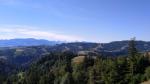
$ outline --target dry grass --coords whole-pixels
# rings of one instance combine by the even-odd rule
[[[23,52],[25,50],[20,49],[16,49],[16,52]]]
[[[72,60],[73,63],[79,64],[83,62],[85,58],[85,56],[77,56],[76,58],[75,56]]]
[[[150,84],[150,80],[142,83],[140,84]]]

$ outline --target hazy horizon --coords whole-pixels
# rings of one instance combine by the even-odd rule
[[[14,38],[10,39],[0,39],[1,40],[5,40],[3,41],[8,40],[25,40],[29,39],[38,40],[45,40],[50,41],[54,41],[58,42],[56,41],[61,42],[69,43],[72,42],[70,43],[75,42],[83,42],[96,43],[108,43],[120,41],[130,41],[131,37],[130,39],[118,40],[116,40],[108,42],[102,42],[98,41],[100,42],[92,41],[94,42],[90,41],[67,41],[63,40],[65,41],[57,40],[49,40],[45,39],[31,38]],[[134,40],[137,41],[141,41],[150,42],[150,41],[143,40],[137,39]]]

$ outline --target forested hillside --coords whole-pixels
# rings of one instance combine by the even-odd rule
[[[52,52],[44,56],[40,59],[31,64],[29,69],[26,70],[22,69],[17,70],[12,74],[8,76],[8,74],[3,75],[5,74],[0,73],[1,77],[1,79],[0,84],[138,84],[142,82],[150,79],[150,58],[149,53],[139,53],[135,45],[135,41],[131,40],[128,45],[128,55],[126,56],[112,57],[105,57],[101,55],[93,56],[82,54],[78,54],[78,55],[69,51],[59,52],[61,53],[56,52]]]
[[[50,46],[31,46],[29,47],[12,47],[0,48],[0,58],[3,59],[4,59],[11,63],[15,65],[20,65],[18,66],[25,65],[31,63],[31,62],[36,60],[37,59],[38,59],[44,55],[50,52]]]
[[[122,56],[126,56],[128,52],[128,45],[129,41],[115,41],[117,42],[105,43],[97,43],[83,42],[65,43],[55,45],[51,46],[47,44],[43,45],[35,46],[26,46],[8,47],[0,47],[0,58],[2,59],[6,59],[11,63],[19,65],[28,65],[34,61],[51,52],[55,52],[60,53],[68,51],[73,53],[76,54],[87,54],[91,56],[104,55],[102,56],[113,57]],[[136,41],[136,47],[140,53],[144,53],[145,52],[150,51],[150,42],[140,41]],[[16,41],[15,43],[17,43]]]

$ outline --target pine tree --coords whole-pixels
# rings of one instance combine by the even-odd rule
[[[95,84],[95,76],[93,67],[89,67],[88,75],[89,77],[88,78],[88,82],[87,80],[88,83],[86,84]]]
[[[130,57],[134,57],[137,53],[137,50],[135,46],[135,38],[132,38],[129,42],[128,49],[128,53]]]
[[[148,81],[150,78],[150,67],[147,67],[145,71],[145,76]]]
[[[96,84],[101,84],[103,82],[102,78],[102,74],[104,71],[104,69],[105,65],[103,65],[103,61],[102,58],[97,57],[94,61],[94,67],[93,65],[94,71],[95,80]]]
[[[138,75],[136,74],[140,74],[139,73],[144,71],[143,66],[143,56],[137,52],[137,50],[135,44],[135,38],[134,38],[129,41],[129,46],[128,57],[129,55],[128,60],[129,70],[129,74],[127,75],[129,80],[128,81],[133,84],[137,83],[138,79],[137,81],[137,77]]]
[[[135,39],[131,39],[129,42],[129,47],[127,48],[129,48],[128,52],[129,56],[128,54],[129,58],[128,57],[129,61],[129,71],[133,77],[135,69],[135,65],[136,57],[135,57],[137,54],[137,50],[135,46]]]

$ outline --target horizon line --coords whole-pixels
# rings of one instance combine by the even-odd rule
[[[8,39],[10,38],[5,39],[1,39],[0,37],[0,41],[3,40],[10,40],[23,39],[28,39],[41,40],[53,41],[60,42],[69,43],[80,42],[93,43],[109,43],[114,42],[125,41],[129,41],[131,39],[127,40],[116,40],[108,42],[103,42],[89,41],[77,41],[79,40],[75,41],[71,41],[63,40],[65,41],[61,40],[51,40],[47,39],[33,38],[12,38]],[[150,41],[142,40],[137,39],[139,40],[134,39],[136,40],[134,41],[139,41],[150,42]]]

